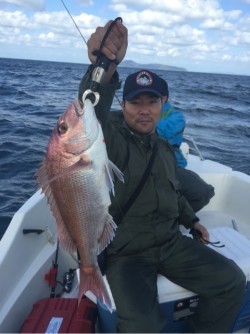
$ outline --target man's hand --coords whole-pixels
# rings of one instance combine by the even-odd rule
[[[120,20],[117,20],[110,32],[103,46],[101,51],[107,58],[111,60],[115,60],[119,63],[122,61],[126,53],[128,41],[128,34],[127,29]],[[88,51],[88,56],[91,62],[94,63],[96,62],[96,56],[95,52],[99,50],[101,44],[104,36],[107,30],[113,21],[111,20],[103,27],[97,27],[95,32],[91,36],[87,43]]]
[[[198,222],[194,223],[194,224],[193,228],[201,233],[201,236],[200,241],[204,243],[206,243],[206,241],[209,241],[209,233],[205,226],[204,226]]]

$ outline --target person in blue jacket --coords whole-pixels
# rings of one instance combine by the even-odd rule
[[[201,210],[204,206],[208,204],[210,200],[214,195],[214,188],[212,185],[208,184],[194,172],[185,168],[187,165],[187,160],[184,156],[180,148],[183,141],[183,134],[186,124],[185,118],[184,114],[180,111],[175,110],[167,100],[163,106],[161,118],[157,125],[157,131],[160,137],[164,138],[172,145],[177,161],[178,166],[177,173],[177,177],[181,185],[181,192],[185,197],[195,212]],[[167,97],[169,94],[167,86]]]
[[[167,101],[164,105],[162,109],[162,115],[160,121],[158,122],[157,129],[158,134],[163,138],[167,139],[170,144],[174,147],[174,152],[177,160],[178,166],[183,167],[187,167],[187,161],[182,152],[180,148],[183,141],[183,134],[186,124],[185,118],[183,113],[179,111],[174,110],[171,104]]]

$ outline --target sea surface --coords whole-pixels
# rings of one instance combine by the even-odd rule
[[[88,65],[80,64],[10,59],[0,58],[0,185],[0,237],[4,233],[14,214],[22,205],[37,189],[35,174],[45,155],[46,148],[49,138],[58,118],[77,95],[79,82]],[[168,71],[155,71],[168,81],[170,93],[170,101],[177,110],[183,111],[187,123],[185,134],[192,137],[196,142],[204,158],[218,161],[244,173],[250,174],[250,76],[244,76]],[[119,67],[119,74],[123,82],[127,75],[136,70],[131,68]],[[112,107],[117,110],[121,97],[121,91],[118,91]]]

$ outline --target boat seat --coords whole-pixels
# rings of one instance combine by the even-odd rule
[[[250,282],[250,240],[232,228],[228,227],[219,227],[210,229],[209,228],[210,240],[215,241],[220,241],[220,243],[225,245],[225,247],[220,248],[210,245],[206,245],[215,250],[226,257],[231,259],[236,262],[246,275],[246,280]],[[163,276],[159,274],[157,282],[158,291],[158,295],[160,304],[168,302],[175,300],[182,299],[195,295],[192,291],[187,290],[172,282]],[[106,276],[104,276],[105,283],[110,294],[112,296],[109,285],[107,281]],[[116,309],[115,304],[113,298],[111,298],[113,311]]]

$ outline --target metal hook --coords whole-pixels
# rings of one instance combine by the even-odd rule
[[[94,95],[95,99],[93,103],[92,98],[91,101],[94,107],[95,106],[98,104],[100,97],[99,93],[97,92],[95,92],[90,89],[89,89],[85,91],[82,96],[82,102],[84,103],[85,100],[89,94]]]

